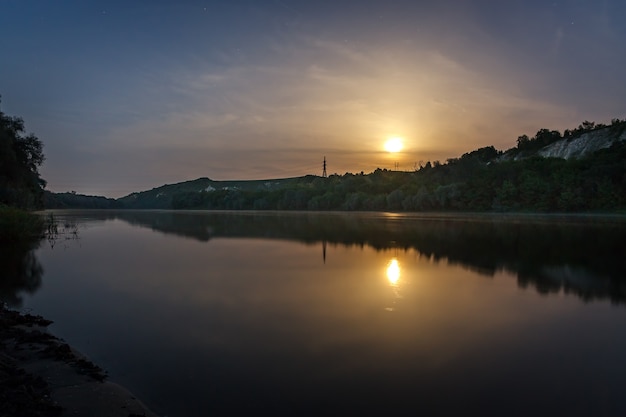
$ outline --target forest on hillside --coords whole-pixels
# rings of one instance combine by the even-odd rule
[[[626,141],[615,140],[612,146],[577,159],[547,158],[538,155],[538,151],[553,143],[564,140],[570,142],[587,133],[602,131],[607,137],[620,138],[626,131],[626,120],[613,119],[610,125],[584,121],[577,128],[563,132],[541,128],[533,137],[523,135],[518,137],[516,146],[506,151],[498,151],[492,146],[481,148],[444,162],[430,161],[411,172],[377,169],[370,173],[348,173],[323,177],[312,175],[275,181],[270,188],[264,186],[263,181],[213,182],[206,178],[156,188],[150,191],[138,192],[117,200],[70,193],[57,194],[45,192],[45,208],[97,208],[241,210],[436,211],[516,212],[614,212],[626,210]]]
[[[534,137],[519,136],[516,147],[505,152],[497,151],[493,146],[482,148],[444,162],[429,162],[412,173],[379,169],[369,174],[356,174],[332,175],[328,177],[306,176],[286,187],[274,190],[245,190],[229,189],[195,192],[181,192],[171,196],[171,209],[271,210],[303,210],[484,211],[582,212],[587,211],[621,211],[626,209],[626,142],[618,141],[611,146],[580,159],[545,158],[537,156],[518,158],[562,139],[572,139],[592,130],[611,128],[614,135],[619,136],[626,128],[626,121],[614,119],[610,126],[585,121],[576,129],[563,133],[542,128]]]

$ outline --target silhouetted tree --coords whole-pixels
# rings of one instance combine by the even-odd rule
[[[0,203],[26,209],[39,208],[43,206],[43,188],[46,182],[39,176],[38,167],[44,162],[43,146],[40,140],[32,134],[25,135],[24,123],[22,118],[7,116],[0,110]]]
[[[586,120],[582,122],[582,123],[579,127],[580,130],[587,131],[593,130],[596,125],[595,122]]]
[[[530,138],[525,134],[520,136],[517,139],[517,145],[518,149],[522,150],[526,148],[530,142]]]

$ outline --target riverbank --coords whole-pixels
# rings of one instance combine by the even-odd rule
[[[106,380],[106,373],[60,339],[49,333],[46,328],[52,323],[42,317],[17,312],[0,305],[0,417],[82,416],[97,417],[120,417],[157,416],[129,392],[122,387]]]
[[[42,238],[47,228],[49,233],[52,225],[44,216],[12,207],[8,207],[0,203],[0,243],[8,243],[23,242],[33,240],[38,240]]]

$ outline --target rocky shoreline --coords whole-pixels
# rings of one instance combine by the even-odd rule
[[[118,385],[107,381],[106,372],[73,349],[62,340],[49,333],[47,328],[52,322],[41,317],[10,310],[0,303],[0,417],[86,416],[134,417],[141,416],[156,416],[128,391]]]

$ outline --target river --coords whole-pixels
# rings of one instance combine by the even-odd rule
[[[351,213],[113,211],[60,211],[53,213],[63,228],[56,240],[42,243],[31,255],[32,272],[28,286],[14,287],[12,304],[55,321],[49,329],[108,371],[110,379],[129,388],[156,412],[166,416],[277,415],[360,415],[601,416],[626,415],[623,389],[626,385],[626,221],[623,216],[568,216]]]

